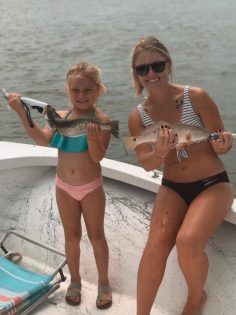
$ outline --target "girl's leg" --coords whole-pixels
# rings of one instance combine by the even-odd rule
[[[105,199],[105,194],[102,186],[101,186],[95,190],[84,197],[81,203],[82,205],[82,210],[86,227],[87,229],[88,236],[93,248],[96,263],[98,272],[98,285],[108,287],[109,285],[108,273],[109,257],[109,252],[107,242],[105,237],[104,228]],[[103,305],[112,303],[107,299],[100,303]]]
[[[60,215],[64,230],[65,238],[65,250],[67,262],[69,269],[71,277],[71,282],[75,282],[80,283],[81,281],[79,270],[80,252],[80,246],[79,246],[81,238],[82,233],[81,226],[81,210],[80,203],[71,197],[66,193],[62,190],[56,187],[56,195],[57,203]]]
[[[187,207],[185,203],[179,195],[174,191],[164,186],[161,186],[156,197],[150,225],[150,229],[148,238],[139,267],[138,273],[137,290],[137,315],[149,315],[164,274],[167,259],[175,243],[176,236],[183,220]]]
[[[229,183],[222,183],[210,187],[202,192],[191,204],[185,218],[177,237],[176,244],[178,252],[180,267],[185,277],[188,288],[188,298],[185,306],[182,315],[200,315],[204,304],[206,300],[206,293],[203,291],[208,272],[208,260],[204,250],[206,244],[210,237],[219,226],[227,213],[233,202],[233,193]]]

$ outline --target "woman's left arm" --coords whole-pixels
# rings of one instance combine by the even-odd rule
[[[190,97],[195,111],[199,115],[204,126],[210,133],[215,132],[219,133],[219,139],[210,141],[211,146],[216,154],[224,154],[228,152],[232,147],[233,142],[233,138],[231,132],[225,131],[223,122],[218,108],[216,104],[212,98],[211,98],[207,92],[200,88],[192,87],[190,90]]]

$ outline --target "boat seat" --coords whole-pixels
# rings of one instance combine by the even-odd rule
[[[54,292],[60,287],[60,283],[66,279],[63,272],[63,268],[66,264],[66,260],[64,254],[46,245],[15,231],[10,230],[5,233],[0,242],[0,246],[4,254],[0,258],[0,315],[11,314],[27,314],[43,302]],[[17,264],[9,259],[17,257],[19,253],[8,252],[5,243],[6,240],[11,234],[33,244],[34,245],[39,246],[53,253],[54,254],[62,256],[62,261],[51,273],[45,274],[36,272],[25,266],[17,259]]]

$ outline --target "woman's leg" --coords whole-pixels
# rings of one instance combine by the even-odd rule
[[[206,244],[210,237],[222,222],[233,202],[233,191],[228,183],[221,183],[210,187],[197,196],[190,206],[180,230],[177,237],[176,244],[178,252],[180,267],[185,277],[188,288],[188,298],[185,306],[182,315],[200,315],[204,304],[206,300],[206,293],[203,291],[208,272],[208,260],[204,250]]]
[[[98,285],[101,286],[108,287],[109,285],[108,273],[109,259],[109,252],[107,242],[105,237],[104,228],[105,201],[105,194],[102,186],[101,186],[95,190],[84,197],[81,203],[82,205],[82,210],[87,230],[88,236],[93,248],[96,263],[98,272]],[[106,300],[106,294],[104,294],[104,300],[99,304],[103,305],[107,304],[111,305],[111,301],[107,298]],[[107,294],[111,296],[111,293]]]
[[[62,190],[56,187],[56,195],[57,203],[60,215],[64,230],[65,238],[65,250],[67,262],[69,269],[71,277],[71,282],[76,282],[80,283],[81,281],[79,270],[80,252],[80,242],[82,234],[81,223],[81,210],[80,203],[71,197],[66,193]]]
[[[148,239],[139,265],[137,285],[137,315],[149,315],[164,274],[167,259],[175,243],[176,236],[181,225],[186,212],[187,206],[181,197],[173,190],[164,186],[161,186],[156,197],[150,225],[150,229]]]

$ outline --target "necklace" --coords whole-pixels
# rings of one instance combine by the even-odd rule
[[[178,111],[180,108],[183,104],[183,98],[180,98],[175,101],[175,106]]]

